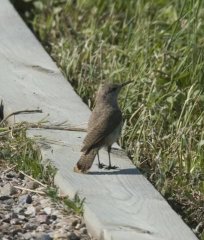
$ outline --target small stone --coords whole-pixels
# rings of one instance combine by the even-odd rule
[[[12,180],[12,185],[19,185],[19,180],[16,178],[13,178],[9,180]],[[18,192],[17,189],[16,191]]]
[[[47,215],[50,215],[52,213],[52,209],[50,207],[46,207],[45,206],[44,211]]]
[[[71,240],[80,240],[80,237],[73,232],[69,232],[68,235],[68,239]]]
[[[32,237],[31,233],[27,232],[23,235],[23,239],[28,240],[32,239]]]
[[[12,229],[11,233],[13,234],[11,235],[16,235],[17,233],[22,232],[22,229],[20,225],[16,225],[14,229]]]
[[[12,219],[6,218],[2,220],[2,222],[9,223],[10,223],[10,220]]]
[[[48,223],[49,218],[48,217],[47,215],[38,215],[36,218],[37,221],[41,223]]]
[[[28,222],[29,223],[25,223],[23,227],[25,230],[35,230],[38,226],[36,224]]]
[[[0,200],[5,201],[11,198],[10,196],[6,195],[1,195],[0,198]]]
[[[20,173],[18,174],[18,178],[20,178],[22,180],[24,180],[25,176],[24,174]]]
[[[28,194],[26,199],[26,203],[29,204],[33,203],[32,202],[32,198],[31,195]]]
[[[12,212],[11,214],[11,218],[18,218],[18,215],[16,213]]]
[[[52,215],[56,215],[56,216],[60,215],[60,212],[57,210],[53,209],[52,214]]]
[[[40,224],[36,229],[37,232],[45,232],[46,228],[45,230],[45,224]]]
[[[10,240],[8,236],[8,238],[4,236],[2,239],[3,240]]]
[[[19,207],[17,207],[12,211],[17,214],[22,213],[23,213],[25,208],[23,207],[17,206]]]
[[[81,234],[87,234],[87,229],[84,227],[79,230]]]
[[[17,191],[10,183],[6,183],[3,187],[0,188],[0,195],[3,196],[10,196],[17,193]]]
[[[51,215],[51,218],[54,222],[57,218],[57,216],[55,215]]]
[[[39,184],[36,182],[32,181],[28,181],[26,184],[26,188],[33,190],[36,190],[34,189],[38,188]]]
[[[72,231],[74,227],[70,225],[68,227],[67,225],[67,230],[70,231]]]
[[[10,224],[6,222],[2,222],[0,226],[0,233],[7,233],[8,231],[8,227],[9,229]]]
[[[86,227],[85,223],[81,223],[80,226],[80,228]]]
[[[3,219],[4,222],[10,222],[11,219],[15,219],[19,217],[18,216],[16,213],[9,213],[5,215]]]
[[[41,207],[42,206],[46,206],[50,204],[50,200],[46,198],[45,199],[41,199],[40,202]]]
[[[72,221],[72,226],[74,226],[74,227],[78,224],[78,220],[76,219]]]
[[[13,198],[9,198],[11,199],[7,199],[6,202],[7,205],[13,205],[15,201],[14,200]]]
[[[35,206],[36,210],[37,213],[41,212],[42,208],[41,206]]]
[[[25,240],[25,238],[23,236],[23,232],[20,232],[20,230],[17,234],[16,238],[20,240],[23,240],[21,239]]]
[[[18,218],[22,220],[25,220],[27,218],[23,215],[18,215]]]
[[[37,195],[33,195],[32,197],[33,201],[38,201],[39,202],[41,200],[42,196]]]
[[[21,223],[21,220],[16,218],[12,219],[10,221],[11,226],[12,225],[16,225]]]
[[[35,216],[36,212],[35,208],[31,205],[32,206],[28,206],[26,211],[25,212],[26,215]]]
[[[67,233],[63,231],[62,232],[62,228],[61,231],[58,231],[53,234],[53,240],[65,240],[70,239],[68,237],[68,233]]]
[[[39,234],[38,235],[36,239],[39,240],[52,240],[52,239],[49,234],[42,233],[41,235],[41,233]]]
[[[23,195],[21,195],[18,200],[18,203],[23,205],[27,203],[27,204],[31,204],[32,203],[32,199],[31,195],[27,194]]]
[[[6,174],[7,179],[8,178],[13,178],[17,176],[15,172],[12,171]]]
[[[11,210],[11,206],[7,205],[7,202],[5,200],[2,205],[1,203],[1,208],[0,209],[3,209],[5,211],[10,211]]]
[[[23,205],[24,203],[25,205],[26,201],[27,195],[21,195],[20,197],[19,195],[18,203]]]
[[[79,230],[81,226],[81,224],[79,222],[75,227],[75,229]]]
[[[10,223],[11,217],[11,215],[10,214],[6,214],[3,220],[2,221],[2,222],[9,223]]]

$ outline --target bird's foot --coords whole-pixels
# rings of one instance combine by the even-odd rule
[[[98,166],[99,169],[103,169],[106,165],[102,163],[99,163]]]
[[[113,169],[117,169],[118,167],[119,166],[115,166],[109,165],[110,166],[106,166],[105,169],[109,170]]]

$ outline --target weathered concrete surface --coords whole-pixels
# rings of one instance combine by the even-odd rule
[[[84,215],[89,231],[99,239],[112,240],[130,240],[134,239],[143,240],[192,240],[197,239],[190,229],[185,225],[181,219],[170,207],[167,203],[148,181],[138,172],[130,161],[124,154],[119,151],[112,155],[114,165],[120,166],[119,170],[113,171],[98,170],[95,163],[89,174],[85,175],[79,174],[73,172],[73,167],[80,155],[80,147],[85,133],[38,129],[31,129],[28,134],[32,138],[36,136],[36,141],[40,144],[43,160],[51,160],[58,170],[55,181],[58,186],[66,193],[73,197],[76,192],[81,198],[85,198],[85,211]],[[20,110],[41,108],[43,110],[43,114],[20,115],[15,117],[14,121],[38,121],[45,117],[51,123],[58,123],[66,121],[70,125],[82,127],[87,120],[90,112],[87,107],[76,94],[70,85],[64,78],[54,63],[20,18],[8,0],[1,0],[0,11],[0,98],[4,98],[6,113]],[[106,152],[101,152],[101,161],[108,163],[108,158]]]

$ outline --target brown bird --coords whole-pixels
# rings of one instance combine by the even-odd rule
[[[110,153],[112,144],[117,141],[121,133],[122,125],[122,114],[120,109],[118,105],[117,98],[119,93],[122,88],[132,82],[130,81],[120,84],[105,84],[100,86],[96,98],[96,103],[92,113],[89,120],[88,125],[87,134],[84,140],[82,150],[81,148],[82,154],[73,171],[77,172],[85,173],[90,169],[92,165],[96,155],[98,155],[98,160],[99,168],[103,168],[104,165],[100,163],[98,153],[99,149],[103,147],[107,147],[108,151],[109,161],[109,165],[106,169],[112,169],[117,167],[111,165]]]

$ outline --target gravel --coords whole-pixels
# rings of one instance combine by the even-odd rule
[[[60,203],[53,203],[51,199],[47,196],[25,190],[21,190],[24,188],[32,190],[42,191],[40,184],[23,175],[23,174],[8,168],[4,166],[0,166],[0,235],[0,239],[5,240],[78,240],[93,240],[93,239],[88,232],[82,217],[77,215],[71,211],[65,211],[64,206]],[[18,185],[18,189],[14,187]]]

